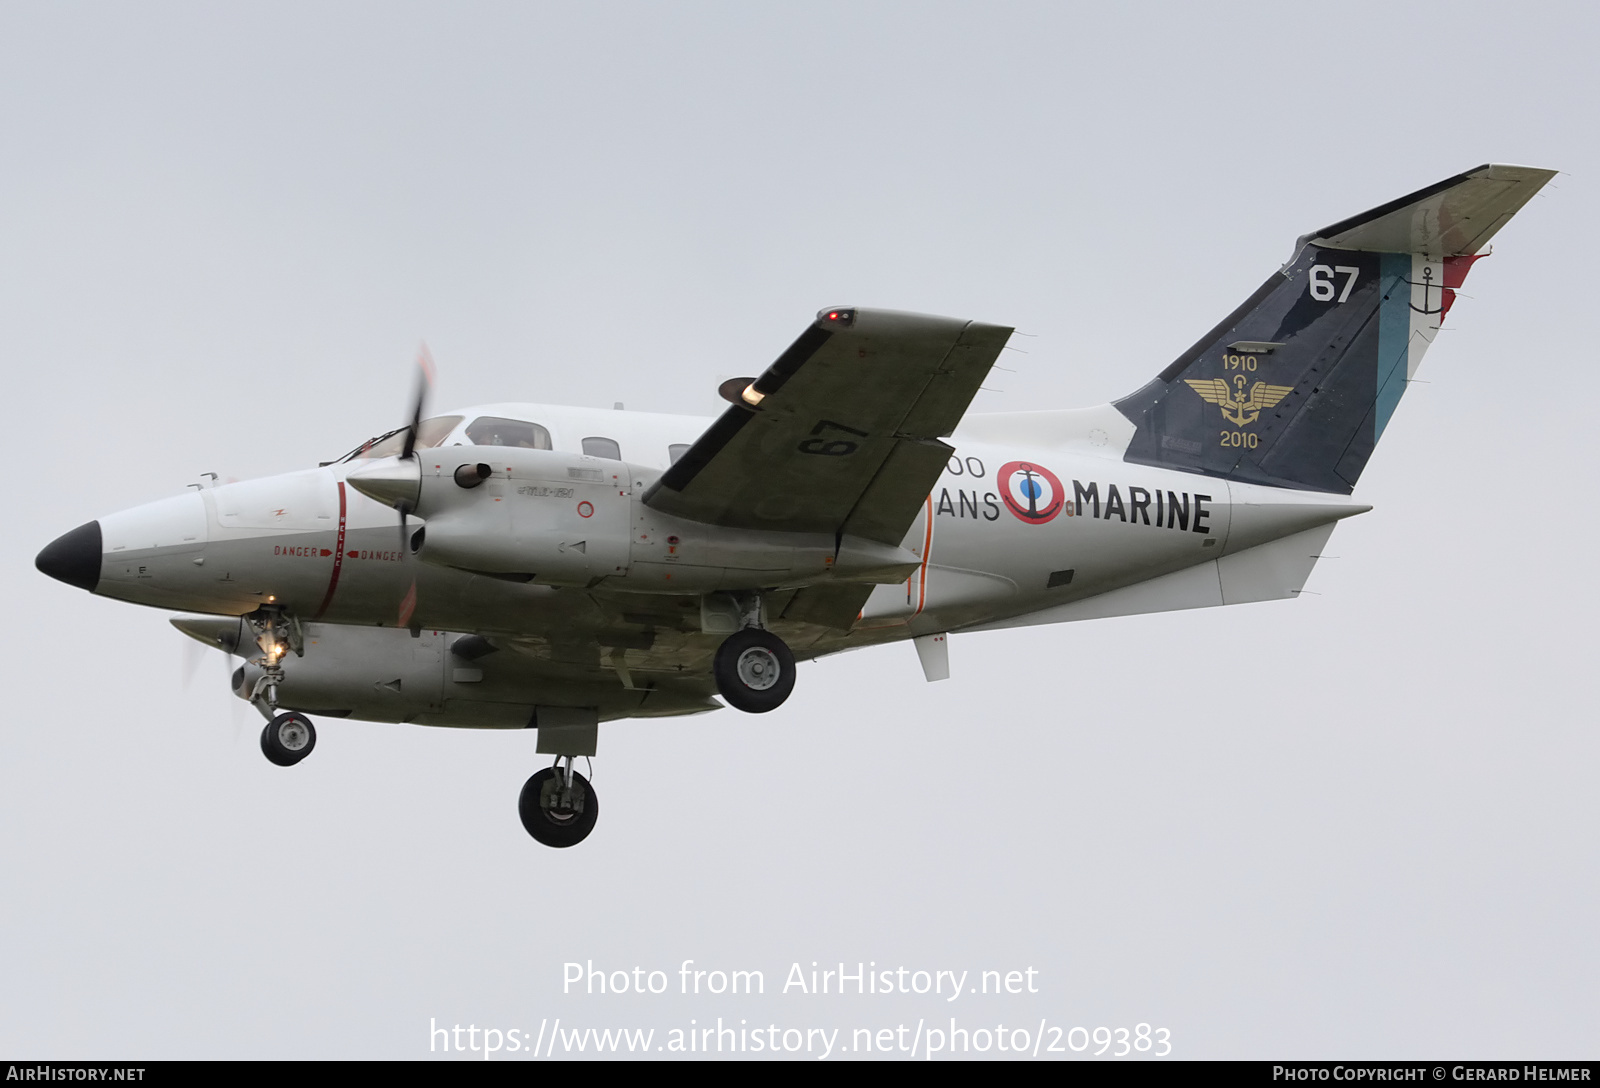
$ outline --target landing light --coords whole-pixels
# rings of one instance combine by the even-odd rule
[[[748,376],[742,377],[731,377],[721,382],[718,386],[717,393],[720,398],[732,404],[744,404],[743,393],[756,379]]]

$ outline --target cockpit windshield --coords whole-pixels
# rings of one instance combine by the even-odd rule
[[[345,456],[340,461],[351,460],[372,459],[399,455],[403,451],[408,427],[403,427],[371,439]],[[431,448],[440,445],[463,419],[459,414],[428,418],[420,423],[415,448]]]
[[[546,428],[535,423],[498,417],[480,417],[466,428],[466,436],[471,444],[483,446],[505,446],[548,450],[552,449],[551,435]]]

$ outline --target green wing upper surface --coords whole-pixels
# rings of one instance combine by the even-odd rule
[[[953,450],[941,439],[952,433],[1013,330],[1009,328],[956,319],[883,310],[826,309],[646,493],[643,501],[655,510],[711,524],[750,529],[848,534],[887,544],[899,544]]]

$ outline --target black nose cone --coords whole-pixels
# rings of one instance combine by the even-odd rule
[[[76,528],[47,545],[36,557],[36,566],[39,571],[65,583],[93,592],[100,579],[102,551],[102,532],[97,520]]]

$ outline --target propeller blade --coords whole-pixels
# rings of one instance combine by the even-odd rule
[[[416,443],[434,378],[434,362],[427,346],[425,342],[420,345],[417,360],[418,376],[411,420],[407,429],[403,447],[398,459],[403,461],[412,459],[415,454]],[[403,554],[407,545],[407,524],[408,506],[402,502],[397,507],[399,514],[399,549]]]
[[[218,655],[224,675],[222,689],[228,692],[229,714],[234,743],[239,744],[242,727],[240,713],[244,708],[243,701],[234,695],[233,674],[242,659],[237,657],[237,642],[221,633],[221,621],[208,619],[191,618],[173,623],[189,636],[183,648],[183,686],[186,691],[192,688],[194,681],[201,669],[201,662],[206,658],[208,645],[224,651]]]
[[[185,643],[183,649],[184,657],[183,662],[182,685],[185,690],[189,689],[198,671],[206,652],[205,646],[198,641],[189,638]]]
[[[408,460],[413,457],[418,433],[424,414],[429,393],[433,384],[434,364],[427,346],[424,342],[420,347],[417,360],[418,370],[418,378],[411,421],[406,436],[400,459]]]
[[[238,746],[241,737],[242,725],[241,713],[244,709],[244,703],[233,693],[233,674],[236,667],[233,656],[225,654],[223,658],[223,666],[226,679],[226,686],[229,692],[230,716],[234,746]]]

